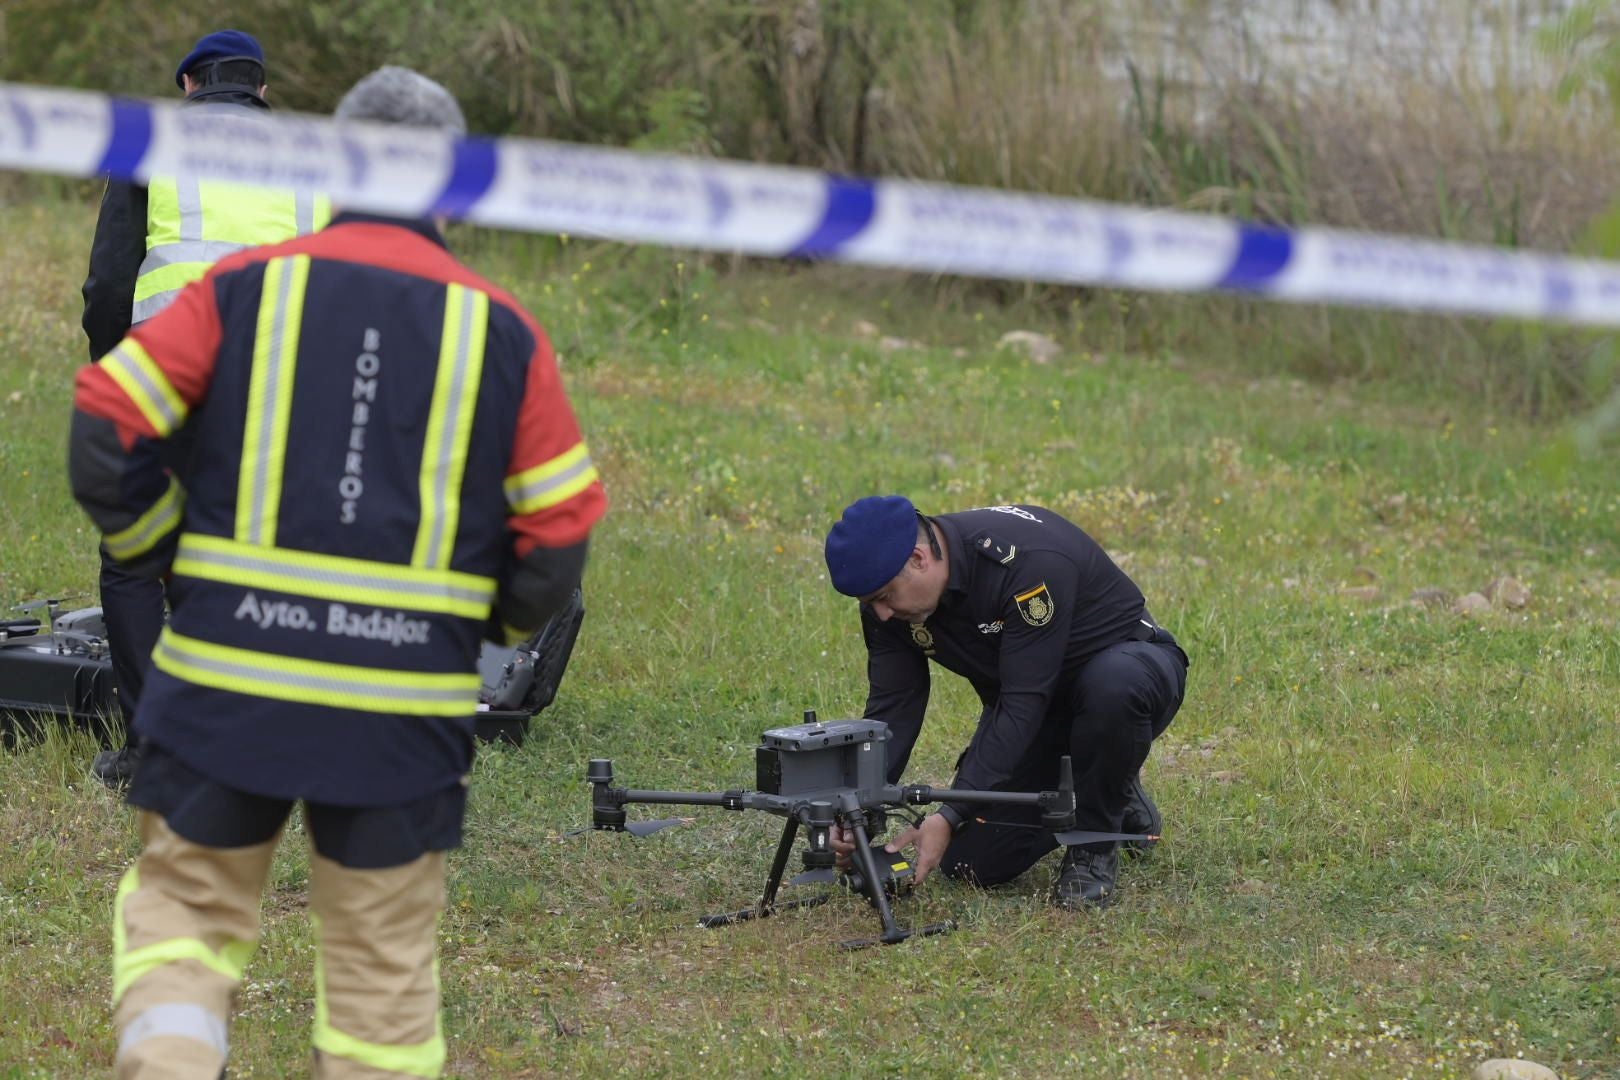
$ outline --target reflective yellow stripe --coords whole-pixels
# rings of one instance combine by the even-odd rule
[[[438,674],[330,663],[226,646],[187,637],[165,627],[153,655],[153,665],[175,677],[195,684],[263,698],[383,713],[422,716],[469,716],[475,711],[480,681],[476,673]]]
[[[461,488],[483,363],[488,312],[488,295],[455,283],[447,287],[439,358],[419,480],[420,518],[411,560],[412,566],[442,568],[448,566],[459,520]]]
[[[534,634],[533,632],[525,631],[504,622],[500,623],[505,645],[514,647],[521,644]]]
[[[442,1016],[435,1014],[435,1035],[417,1044],[393,1045],[367,1042],[332,1027],[327,999],[324,957],[318,944],[315,968],[316,998],[312,1043],[315,1048],[325,1053],[345,1058],[381,1071],[432,1079],[441,1076],[447,1054],[442,1028]],[[436,988],[439,984],[439,966],[436,954],[433,963],[433,979]],[[318,943],[320,939],[321,919],[311,915]]]
[[[160,438],[169,435],[182,423],[190,410],[162,371],[138,342],[126,337],[117,347],[98,362],[98,366],[110,376],[138,408]]]
[[[145,272],[138,277],[133,296],[137,302],[165,292],[177,291],[186,285],[205,276],[213,262],[200,260],[167,263]]]
[[[507,478],[504,485],[508,501],[516,513],[529,513],[561,503],[582,491],[597,479],[598,475],[584,443],[579,443],[566,452],[544,463]]]
[[[160,498],[130,526],[123,530],[105,535],[103,541],[108,553],[117,560],[126,561],[149,551],[180,524],[184,506],[184,492],[177,481],[171,477],[168,488]]]
[[[233,979],[240,980],[255,948],[254,942],[233,940],[216,952],[199,938],[172,938],[133,950],[128,950],[125,908],[128,897],[139,888],[138,867],[132,866],[122,878],[115,899],[113,1000],[115,1005],[135,981],[160,966],[192,959],[214,971]]]
[[[387,563],[287,549],[261,547],[223,538],[190,533],[182,537],[174,568],[175,574],[238,586],[264,588],[350,604],[383,605],[485,620],[495,598],[496,582],[491,578],[445,570],[428,570]]]
[[[304,294],[310,263],[309,255],[271,259],[266,265],[257,321],[236,511],[236,535],[239,540],[271,547],[275,541],[283,475],[283,463],[295,376]]]
[[[146,246],[148,250],[181,240],[182,211],[177,183],[171,179],[153,179],[148,184],[147,240]]]
[[[125,902],[128,896],[139,888],[138,866],[132,864],[121,879],[115,897],[113,937],[114,953],[114,971],[115,979],[113,1000],[115,1005],[121,996],[123,987],[119,986],[118,977],[119,966],[127,952],[127,934],[124,910]]]

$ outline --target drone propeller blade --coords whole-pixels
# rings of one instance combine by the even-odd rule
[[[832,868],[822,868],[803,871],[789,880],[788,885],[798,885],[832,883],[837,880],[837,872]]]
[[[648,821],[638,821],[627,823],[625,830],[632,835],[639,837],[645,837],[669,827],[680,825],[692,820],[687,818],[668,818]]]
[[[1063,846],[1071,846],[1114,841],[1134,841],[1155,842],[1161,838],[1150,834],[1133,834],[1079,830],[1069,830],[1054,834],[1054,838]]]

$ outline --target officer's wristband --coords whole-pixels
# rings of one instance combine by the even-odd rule
[[[949,824],[953,833],[958,833],[965,827],[969,819],[955,807],[949,804],[944,804],[935,813]]]

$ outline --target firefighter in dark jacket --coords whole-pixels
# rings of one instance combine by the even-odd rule
[[[226,1061],[229,1012],[258,934],[260,894],[291,806],[302,799],[311,840],[310,902],[317,934],[314,1075],[323,1079],[440,1076],[446,1052],[438,1014],[435,926],[444,904],[446,850],[459,846],[480,681],[476,661],[482,636],[521,640],[563,606],[582,577],[588,536],[606,500],[541,328],[513,298],[454,260],[434,223],[345,213],[317,234],[227,257],[78,378],[70,463],[75,494],[132,574],[171,575],[172,616],[159,641],[134,723],[147,749],[127,795],[140,812],[143,853],[118,886],[114,970],[119,1075],[215,1079]],[[440,85],[402,68],[384,68],[358,83],[339,104],[337,118],[464,131],[457,103]],[[197,446],[184,485],[138,447],[189,430]]]
[[[869,695],[864,715],[891,725],[890,782],[898,782],[921,728],[930,690],[929,660],[969,680],[984,706],[978,725],[959,763],[953,787],[980,790],[1034,791],[1056,788],[1060,756],[1072,755],[1075,777],[1078,829],[1158,835],[1162,820],[1138,777],[1153,740],[1167,728],[1183,700],[1188,657],[1148,612],[1141,591],[1088,534],[1050,510],[1034,505],[995,506],[924,518],[904,496],[873,496],[850,505],[826,538],[825,557],[834,588],[859,600],[868,661]],[[918,882],[935,867],[988,887],[1017,877],[1058,844],[1039,827],[1039,808],[945,805],[893,839],[890,851],[915,843]],[[1066,848],[1052,899],[1064,908],[1106,907],[1117,899],[1118,844],[1110,842]],[[848,837],[839,836],[834,846],[849,851]]]
[[[160,180],[147,187],[112,177],[103,194],[84,292],[83,324],[92,363],[116,347],[133,326],[162,312],[188,282],[198,280],[217,259],[250,246],[279,242],[316,229],[330,216],[325,200],[216,182]],[[161,582],[130,575],[103,549],[100,593],[124,721],[125,746],[98,754],[91,771],[105,783],[116,787],[128,782],[139,756],[127,725],[135,710],[149,658],[162,627],[165,596]],[[179,64],[175,77],[187,105],[248,118],[267,113],[264,53],[257,40],[242,31],[222,30],[205,35]],[[162,447],[163,464],[181,471],[186,454],[183,439]]]

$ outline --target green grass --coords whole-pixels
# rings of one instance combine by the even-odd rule
[[[535,722],[526,746],[480,753],[465,849],[454,857],[441,945],[452,1076],[753,1075],[1462,1077],[1481,1058],[1525,1054],[1576,1078],[1620,1075],[1619,743],[1613,701],[1620,674],[1620,493],[1610,460],[1547,456],[1561,430],[1497,414],[1412,356],[1410,378],[1370,383],[1309,381],[1241,352],[1276,308],[1213,325],[1201,349],[1119,351],[1107,327],[873,272],[759,266],[727,274],[663,253],[465,234],[476,265],[516,288],[549,328],[614,505],[594,544],[585,629],[558,703]],[[709,789],[750,784],[756,737],[814,707],[824,717],[855,715],[865,698],[855,609],[828,588],[819,556],[823,529],[849,499],[875,491],[905,491],[929,512],[1028,498],[1072,515],[1123,562],[1194,658],[1187,704],[1150,759],[1146,777],[1167,816],[1167,838],[1150,859],[1125,867],[1122,904],[1099,917],[1053,913],[1043,901],[1051,865],[991,893],[937,880],[899,906],[905,922],[957,919],[956,933],[879,951],[841,953],[833,942],[871,931],[872,914],[853,899],[717,932],[694,929],[698,914],[744,906],[761,885],[780,824],[775,818],[696,811],[700,824],[647,839],[564,833],[588,818],[584,760],[605,755],[627,785]],[[0,1077],[55,1077],[105,1071],[111,1061],[109,923],[115,881],[136,849],[130,814],[83,773],[92,745],[63,736],[0,759]],[[63,445],[73,374],[83,358],[76,297],[93,211],[42,196],[0,207],[0,599],[94,592],[94,541],[66,492]],[[302,900],[307,860],[297,836],[281,851],[234,1038],[233,1077],[279,1077],[302,1067],[311,1011],[312,945]],[[965,686],[941,675],[912,778],[942,784],[977,712]],[[1507,574],[1530,586],[1530,604],[1467,617],[1409,602],[1415,589],[1473,592]],[[993,346],[1014,327],[1055,333],[1066,355],[1039,366]],[[857,321],[918,344],[888,352]],[[1166,339],[1196,340],[1198,325],[1177,323]]]

